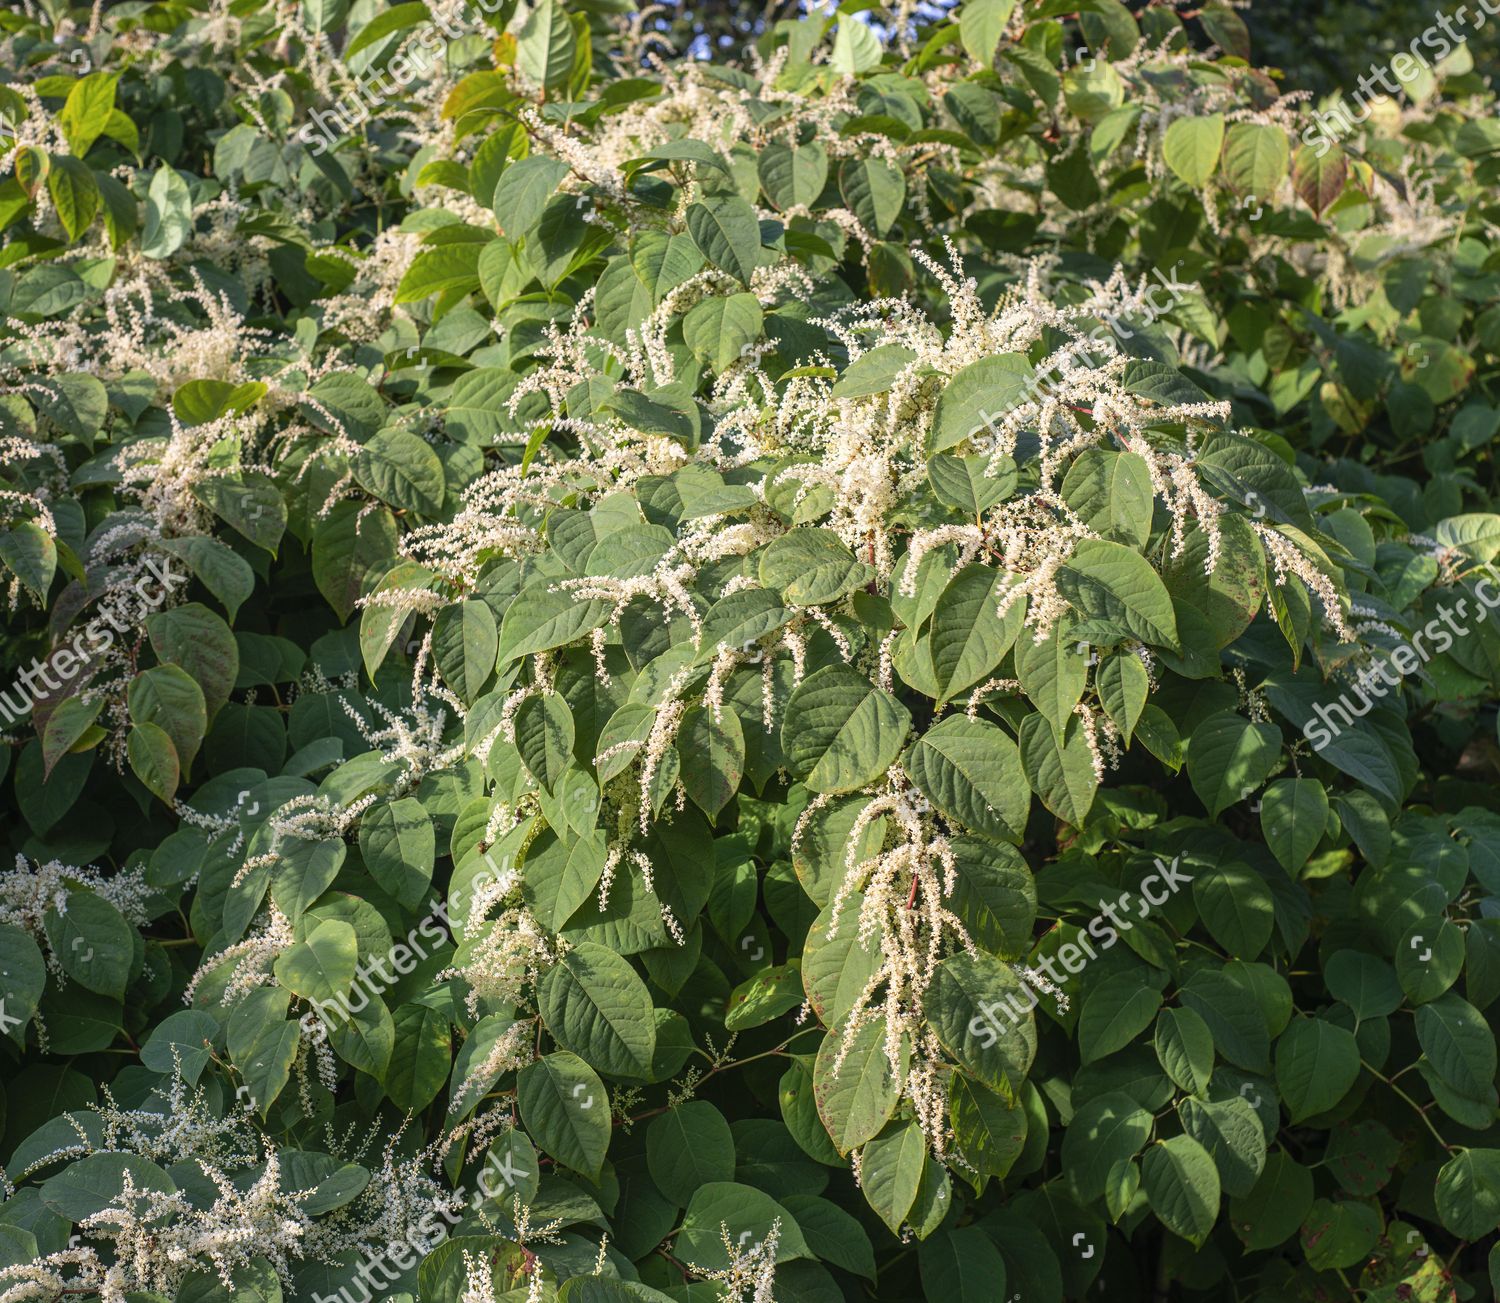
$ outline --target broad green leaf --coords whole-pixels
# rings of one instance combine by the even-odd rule
[[[544,1152],[590,1179],[597,1179],[610,1139],[610,1109],[608,1092],[598,1076],[584,1059],[565,1051],[557,1051],[543,1056],[522,1069],[517,1077],[517,1104],[529,1135]]]
[[[153,724],[163,730],[171,740],[185,775],[206,733],[207,721],[204,692],[188,672],[178,665],[164,664],[145,670],[130,681],[127,696],[131,720],[137,724]]]
[[[339,1007],[354,978],[358,954],[355,929],[348,923],[333,918],[319,923],[307,936],[275,959],[273,969],[277,982],[294,994],[319,1004]]]
[[[481,600],[471,599],[446,607],[438,614],[433,626],[433,656],[446,682],[464,702],[473,705],[495,668],[498,646],[498,629],[494,614],[489,605]]]
[[[837,665],[824,668],[808,677],[791,696],[782,728],[782,746],[791,767],[812,792],[837,793],[857,790],[883,777],[899,754],[911,722],[908,712],[892,695],[878,688],[851,667]]]
[[[184,245],[193,228],[193,206],[191,194],[183,177],[164,163],[154,174],[148,190],[144,226],[141,239],[141,252],[145,257],[158,260],[168,258]]]
[[[1197,1141],[1185,1134],[1158,1142],[1147,1150],[1142,1163],[1142,1187],[1155,1214],[1167,1228],[1196,1246],[1203,1244],[1217,1219],[1221,1192],[1220,1180],[1212,1158]]]
[[[1293,1123],[1326,1112],[1339,1103],[1353,1085],[1360,1072],[1360,1054],[1353,1033],[1325,1019],[1302,1017],[1294,1020],[1276,1043],[1276,1079],[1281,1098]]]
[[[1013,602],[1004,617],[997,614],[1009,581],[1003,570],[972,564],[956,574],[943,591],[932,614],[929,634],[932,663],[941,692],[940,701],[945,701],[988,678],[1021,634],[1024,609],[1021,602]]]
[[[704,1100],[692,1100],[677,1105],[651,1121],[646,1131],[646,1153],[649,1172],[658,1189],[680,1207],[689,1206],[697,1188],[710,1183],[732,1181],[735,1170],[735,1146],[729,1124],[716,1106]]]
[[[1203,116],[1178,117],[1168,128],[1163,139],[1163,158],[1175,174],[1193,190],[1202,190],[1216,169],[1225,137],[1225,122],[1222,114],[1215,113]]]
[[[567,11],[555,0],[542,0],[529,13],[516,38],[516,68],[534,84],[549,90],[556,90],[566,86],[574,65],[576,39]]]
[[[1078,1026],[1078,1042],[1081,1061],[1086,1064],[1111,1054],[1131,1044],[1154,1020],[1161,1003],[1161,993],[1152,987],[1140,987],[1124,981],[1100,983],[1092,989],[1083,1004]]]
[[[968,829],[1000,840],[1019,843],[1023,836],[1030,810],[1030,795],[1017,746],[998,726],[957,714],[946,719],[923,735],[909,750],[903,764],[910,778],[928,799],[950,819]]]
[[[966,0],[959,11],[960,36],[965,50],[974,61],[987,68],[993,65],[997,46],[1004,35],[1011,16],[1016,6],[1016,0]]]
[[[748,286],[754,269],[759,264],[761,243],[759,225],[754,210],[742,199],[732,196],[716,196],[690,205],[686,215],[687,228],[696,246],[710,262]]]
[[[1058,588],[1078,615],[1120,637],[1129,636],[1145,644],[1175,650],[1180,646],[1175,611],[1165,585],[1146,559],[1123,544],[1088,538],[1079,543],[1057,575]]]
[[[742,1252],[765,1240],[775,1221],[781,1221],[776,1257],[778,1264],[813,1256],[797,1222],[787,1209],[759,1188],[737,1182],[713,1181],[698,1187],[689,1202],[676,1245],[683,1257],[707,1271],[726,1270],[731,1262],[723,1243],[724,1236]]]
[[[538,1008],[547,1027],[560,1044],[605,1074],[620,1077],[643,1077],[649,1075],[655,1043],[655,1027],[651,998],[643,982],[626,960],[604,946],[581,941],[544,974],[537,986]]]
[[[974,452],[992,452],[1009,416],[1018,407],[1036,399],[1034,370],[1022,354],[1001,354],[973,362],[954,375],[943,388],[935,410],[925,452],[929,457],[967,443]]]
[[[1233,188],[1243,194],[1251,194],[1262,200],[1269,200],[1287,176],[1290,152],[1286,130],[1280,127],[1248,122],[1238,122],[1229,127],[1223,151],[1223,169],[1225,178]]]
[[[877,1021],[866,1021],[851,1036],[837,1026],[821,1041],[813,1074],[813,1088],[819,1115],[840,1154],[847,1154],[878,1134],[895,1111],[908,1060],[907,1045],[902,1045],[900,1078],[893,1071],[885,1049],[885,1028]]]
[[[1246,799],[1274,770],[1281,758],[1281,733],[1274,724],[1252,722],[1232,711],[1218,711],[1202,721],[1194,730],[1188,744],[1188,773],[1194,789],[1211,816],[1216,816],[1233,804]]]
[[[1261,797],[1260,823],[1268,846],[1286,871],[1295,876],[1310,857],[1323,837],[1328,821],[1329,803],[1323,784],[1314,778],[1280,780],[1268,786]]]
[[[100,207],[101,199],[100,190],[93,171],[78,158],[65,155],[53,157],[52,166],[47,175],[47,190],[53,206],[70,242],[78,239],[91,224]]]

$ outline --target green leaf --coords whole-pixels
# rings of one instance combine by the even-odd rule
[[[1214,940],[1226,951],[1237,958],[1250,959],[1258,955],[1270,939],[1275,925],[1275,906],[1271,891],[1258,873],[1244,864],[1229,863],[1217,865],[1195,876],[1192,888],[1194,902],[1204,923]]]
[[[566,87],[573,69],[576,46],[576,37],[567,12],[554,0],[542,0],[529,14],[517,34],[515,66],[531,83],[549,90],[557,90]]]
[[[1211,1102],[1188,1098],[1179,1103],[1179,1113],[1186,1132],[1201,1144],[1215,1161],[1224,1194],[1244,1197],[1252,1191],[1264,1167],[1267,1153],[1265,1132],[1252,1105],[1244,1097]]]
[[[1234,189],[1243,194],[1251,194],[1263,200],[1270,200],[1287,175],[1290,153],[1287,134],[1284,128],[1250,122],[1236,122],[1229,128],[1223,154],[1223,167],[1225,178]]]
[[[359,847],[365,866],[378,883],[402,904],[410,908],[421,902],[431,882],[435,859],[435,833],[431,818],[420,802],[410,796],[377,803],[361,818],[358,837]]]
[[[1286,1153],[1278,1150],[1269,1154],[1259,1180],[1247,1196],[1234,1199],[1230,1206],[1230,1224],[1245,1246],[1252,1251],[1269,1249],[1283,1243],[1298,1231],[1311,1210],[1314,1196],[1313,1174]]]
[[[966,366],[952,377],[943,388],[934,411],[925,453],[929,457],[970,441],[974,451],[989,451],[1005,417],[1016,407],[1035,398],[1035,375],[1029,362],[1022,354],[1002,354],[983,358]]]
[[[470,599],[442,608],[433,625],[433,656],[444,680],[465,704],[473,705],[495,669],[498,649],[498,628],[493,611],[485,601]]]
[[[77,240],[91,224],[99,209],[101,200],[100,191],[92,170],[78,158],[64,155],[54,156],[47,177],[47,189],[58,217],[71,242]]]
[[[173,802],[181,777],[179,758],[172,740],[164,730],[154,723],[145,722],[132,725],[127,738],[127,755],[132,771],[151,793],[170,806]]]
[[[405,1004],[392,1015],[394,1045],[383,1081],[387,1095],[398,1109],[420,1112],[437,1097],[447,1079],[451,1062],[451,1045],[448,1015],[420,1004]]]
[[[396,557],[398,537],[394,516],[384,507],[341,500],[315,528],[312,545],[312,572],[315,583],[341,621],[347,621],[369,586],[387,570]]]
[[[1017,0],[966,0],[959,10],[959,24],[961,40],[965,50],[973,60],[987,68],[993,65],[997,46],[1004,35]]]
[[[963,1073],[954,1073],[949,1088],[950,1118],[957,1150],[978,1176],[1005,1176],[1020,1156],[1028,1134],[1027,1114],[1018,1102],[975,1081]]]
[[[432,447],[418,436],[401,429],[391,428],[382,431],[362,446],[353,463],[355,479],[374,496],[399,511],[408,511],[431,517],[441,513],[445,491],[445,483],[442,465]]]
[[[839,187],[846,204],[868,231],[880,238],[885,238],[900,215],[906,198],[906,179],[902,172],[890,164],[877,158],[858,156],[845,159],[839,170]]]
[[[26,586],[37,601],[44,601],[57,571],[57,542],[43,528],[30,520],[24,520],[0,536],[0,560],[10,567],[10,572]]]
[[[272,869],[271,894],[276,906],[295,924],[333,883],[347,855],[347,847],[341,837],[318,840],[296,836],[282,838],[277,849],[279,859]]]
[[[1099,784],[1094,768],[1093,755],[1081,723],[1075,719],[1068,723],[1061,744],[1048,721],[1040,715],[1027,715],[1022,722],[1020,741],[1022,764],[1028,784],[1049,810],[1075,827],[1082,827],[1092,807]]]
[[[170,166],[163,164],[154,174],[148,190],[145,220],[140,244],[141,252],[145,257],[158,260],[167,258],[183,246],[193,228],[193,207],[191,194],[185,181]]]
[[[1122,637],[1126,635],[1148,645],[1180,650],[1176,617],[1170,595],[1159,576],[1144,557],[1124,545],[1100,539],[1086,539],[1079,543],[1057,575],[1057,587],[1078,614],[1091,621],[1098,621]]]
[[[651,1121],[646,1132],[646,1156],[651,1178],[659,1190],[680,1207],[687,1207],[700,1187],[710,1183],[732,1181],[735,1171],[735,1146],[729,1124],[719,1109],[707,1101],[691,1100],[677,1105]]]
[[[815,140],[802,144],[778,138],[766,144],[759,154],[757,161],[758,176],[764,193],[773,206],[782,209],[811,206],[822,193],[828,177],[828,162],[826,148]]]
[[[814,1069],[813,1086],[818,1113],[840,1154],[847,1154],[878,1134],[895,1111],[908,1061],[908,1048],[903,1041],[900,1078],[893,1071],[885,1050],[885,1028],[877,1021],[866,1021],[849,1036],[837,1028],[821,1041]]]
[[[1414,1006],[1424,1004],[1439,997],[1457,981],[1466,959],[1464,932],[1450,920],[1444,919],[1436,923],[1424,921],[1415,924],[1396,947],[1395,966],[1399,982],[1408,1001]]]
[[[1210,1154],[1196,1141],[1185,1134],[1157,1143],[1147,1150],[1142,1163],[1142,1187],[1155,1214],[1167,1228],[1196,1246],[1203,1245],[1217,1218],[1221,1191],[1219,1176]]]
[[[44,1183],[40,1189],[41,1202],[50,1210],[70,1222],[79,1222],[120,1206],[120,1196],[128,1178],[138,1194],[174,1194],[177,1188],[166,1172],[147,1159],[130,1153],[105,1152],[92,1154],[71,1163],[61,1172]]]
[[[342,58],[347,61],[363,50],[375,45],[391,34],[427,23],[430,19],[427,7],[418,0],[397,4],[387,10],[376,15],[362,26],[343,52]]]
[[[560,1044],[606,1074],[619,1077],[648,1077],[655,1046],[655,1027],[651,998],[643,982],[624,958],[601,945],[581,941],[544,974],[538,984],[538,1008],[547,1027]]]
[[[542,580],[527,587],[507,607],[499,629],[497,659],[501,666],[525,656],[563,646],[583,637],[606,622],[611,610],[610,604],[599,600],[576,600],[570,593],[552,590],[551,581]]]
[[[274,556],[287,524],[286,502],[272,478],[256,471],[244,471],[230,475],[207,478],[194,483],[192,491],[195,497],[248,539]]]
[[[1179,1088],[1193,1094],[1201,1094],[1207,1089],[1214,1064],[1214,1040],[1208,1026],[1200,1015],[1188,1008],[1163,1008],[1157,1016],[1154,1038],[1155,1051],[1162,1068]]]
[[[744,357],[762,335],[764,318],[759,301],[752,293],[738,293],[726,297],[714,296],[701,300],[688,311],[683,320],[683,338],[695,356],[711,365],[715,371],[723,372]]]
[[[72,155],[81,160],[98,137],[105,132],[114,110],[118,73],[93,72],[80,79],[69,93],[58,119]]]
[[[1212,816],[1216,816],[1231,805],[1247,798],[1279,764],[1281,755],[1281,733],[1272,723],[1253,723],[1232,711],[1224,710],[1210,715],[1195,728],[1189,740],[1187,767],[1193,788]]]
[[[203,690],[187,671],[175,664],[163,664],[144,671],[132,679],[126,692],[131,720],[137,724],[154,724],[163,730],[171,740],[184,772],[188,770],[207,730],[207,715]]]
[[[412,261],[397,287],[395,299],[396,304],[418,303],[434,295],[451,292],[468,292],[479,288],[478,264],[483,246],[476,242],[456,242],[423,249]],[[508,169],[497,188],[497,207],[500,193],[518,169]]]
[[[328,919],[318,924],[305,938],[277,957],[273,964],[273,972],[278,983],[294,994],[319,1004],[339,1007],[354,978],[358,954],[355,930],[349,923],[336,919]]]
[[[501,175],[494,191],[493,208],[502,227],[512,241],[524,236],[538,226],[548,201],[557,193],[562,182],[569,174],[568,165],[560,160],[540,154],[533,154],[508,166]]]
[[[829,604],[865,585],[875,576],[872,568],[858,561],[831,530],[820,528],[797,528],[777,538],[760,553],[759,578],[763,587],[780,593],[784,601],[793,606],[816,606]]]
[[[727,1270],[731,1262],[723,1243],[724,1236],[742,1252],[763,1241],[778,1218],[781,1225],[775,1260],[780,1263],[813,1256],[793,1215],[761,1189],[735,1182],[715,1181],[700,1186],[691,1196],[676,1244],[676,1253],[705,1271]]]
[[[238,646],[230,629],[223,619],[200,603],[192,602],[147,616],[146,624],[152,647],[161,661],[174,664],[187,671],[202,691],[207,716],[211,719],[229,698],[238,674],[240,659]]]
[[[1130,1096],[1114,1090],[1092,1098],[1080,1107],[1063,1134],[1061,1157],[1067,1180],[1077,1198],[1084,1203],[1090,1203],[1103,1196],[1111,1169],[1118,1163],[1133,1158],[1150,1137],[1153,1125],[1152,1116]]]
[[[997,613],[1010,579],[1002,569],[970,564],[958,572],[949,582],[938,599],[931,618],[929,638],[933,666],[943,702],[988,678],[1015,642],[1022,629],[1024,603],[1013,601],[1004,617]]]
[[[959,1065],[984,1084],[997,1091],[1015,1093],[1021,1086],[1036,1050],[1036,1032],[1031,1007],[1035,999],[1007,965],[988,954],[962,952],[943,960],[936,968],[926,1002],[929,1025],[943,1046]]]
[[[1129,742],[1145,708],[1150,688],[1150,677],[1139,657],[1123,650],[1101,658],[1096,675],[1096,688],[1105,711],[1120,730],[1125,742]]]
[[[945,816],[971,830],[1001,840],[1019,844],[1025,832],[1031,802],[1018,747],[999,727],[984,721],[955,714],[928,731],[909,750],[903,764],[913,783]]]
[[[908,712],[894,697],[875,686],[849,666],[833,665],[813,673],[793,692],[784,717],[781,742],[791,768],[811,791],[834,794],[864,787],[884,775],[899,755],[911,722]]]
[[[38,1005],[46,984],[46,967],[38,944],[29,934],[13,924],[0,923],[0,988],[0,1031],[9,1036],[20,1047],[24,1047],[27,1026]]]
[[[159,540],[159,545],[169,554],[182,560],[195,576],[223,605],[230,620],[234,619],[240,607],[250,597],[254,587],[254,574],[248,563],[223,542],[213,538],[194,536]],[[339,504],[352,508],[354,504]]]
[[[893,1122],[878,1136],[866,1144],[861,1154],[860,1185],[867,1201],[893,1234],[899,1234],[916,1202],[926,1167],[926,1142],[920,1128],[913,1122]]]
[[[879,39],[867,24],[852,15],[839,18],[829,65],[835,73],[848,76],[866,71],[879,65],[881,57],[881,47]]]
[[[1215,171],[1225,137],[1225,122],[1222,114],[1216,113],[1204,116],[1178,117],[1168,128],[1163,139],[1163,158],[1172,171],[1193,190],[1201,190]]]
[[[1261,798],[1260,823],[1266,843],[1284,869],[1295,877],[1322,839],[1328,823],[1329,801],[1322,783],[1313,778],[1280,780],[1268,786]]]
[[[696,246],[710,262],[748,286],[754,269],[760,262],[760,227],[754,210],[745,200],[732,196],[716,196],[690,205],[686,215],[687,228]]]
[[[1328,1111],[1342,1100],[1360,1074],[1360,1054],[1353,1033],[1324,1019],[1301,1017],[1294,1020],[1282,1034],[1276,1045],[1276,1079],[1279,1093],[1293,1123]]]
[[[682,764],[682,783],[689,797],[713,821],[738,792],[744,777],[746,746],[741,723],[733,710],[724,709],[717,720],[707,707],[694,707],[684,714],[675,742]]]
[[[598,1178],[610,1139],[610,1110],[608,1093],[595,1071],[582,1059],[570,1052],[558,1051],[541,1057],[521,1070],[517,1079],[517,1099],[522,1119],[532,1139],[549,1155],[594,1181]]]
[[[1459,1094],[1473,1100],[1493,1100],[1497,1061],[1495,1036],[1482,1015],[1470,1004],[1450,991],[1417,1009],[1415,1017],[1418,1040],[1424,1054],[1441,1080]]]
[[[1066,504],[1081,521],[1102,538],[1134,548],[1143,548],[1150,536],[1154,503],[1154,494],[1148,465],[1143,457],[1134,453],[1117,453],[1097,448],[1087,448],[1075,459],[1064,478],[1061,493]]]
[[[1132,1043],[1154,1021],[1161,1004],[1161,993],[1153,987],[1134,987],[1128,981],[1114,981],[1095,985],[1084,1001],[1078,1024],[1078,1042],[1081,1061],[1085,1064],[1114,1053]]]
[[[152,1071],[169,1077],[180,1071],[183,1080],[191,1084],[196,1082],[209,1061],[213,1051],[213,1044],[219,1037],[219,1024],[212,1016],[200,1010],[180,1010],[165,1017],[153,1030],[142,1046],[141,1057],[143,1064]]]
[[[29,382],[27,394],[44,416],[64,432],[91,443],[103,425],[108,412],[109,400],[105,386],[94,376],[77,373],[66,373]]]
[[[1500,1230],[1500,1149],[1462,1149],[1449,1159],[1438,1174],[1435,1194],[1437,1210],[1444,1226],[1463,1240],[1480,1241]]]
[[[549,692],[528,697],[515,713],[515,744],[527,769],[540,786],[550,793],[554,791],[572,762],[575,734],[573,718],[565,700],[559,693]]]

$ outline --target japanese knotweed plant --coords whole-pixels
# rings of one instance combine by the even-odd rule
[[[1500,434],[1500,138],[1485,69],[1456,41],[1361,115],[1304,93],[1298,71],[1255,67],[1244,8],[968,0],[954,10],[754,16],[733,59],[675,52],[672,16],[622,3],[197,0],[88,7],[24,0],[0,18],[0,572],[6,600],[0,949],[0,1303],[35,1300],[536,1303],[1133,1298],[1471,1298],[1497,1286],[1500,1174],[1493,1011],[1500,993],[1496,436]]]

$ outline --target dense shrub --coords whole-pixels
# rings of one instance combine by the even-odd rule
[[[944,18],[899,11],[775,21],[731,63],[670,58],[646,13],[622,3],[147,0],[73,11],[27,3],[1,17],[7,162],[0,188],[0,526],[7,595],[4,791],[13,866],[0,873],[0,1019],[5,1061],[0,1303],[37,1299],[561,1301],[1150,1298],[1471,1299],[1500,1279],[1495,1007],[1500,988],[1496,438],[1500,431],[1500,138],[1491,90],[1462,45],[1395,71],[1404,93],[1341,117],[1253,65],[1242,15],[1066,0],[971,0]]]

